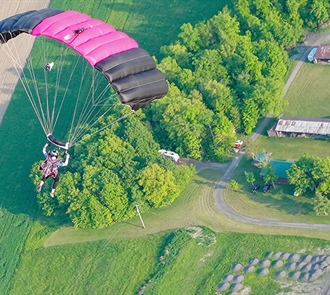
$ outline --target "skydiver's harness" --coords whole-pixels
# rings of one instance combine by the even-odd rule
[[[57,159],[54,161],[51,160],[51,157],[48,153],[47,156],[43,163],[40,165],[39,170],[43,171],[42,172],[43,177],[47,178],[51,176],[54,180],[58,175],[58,164],[63,160],[61,159]]]

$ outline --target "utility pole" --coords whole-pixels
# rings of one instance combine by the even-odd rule
[[[135,205],[136,209],[136,210],[138,214],[143,227],[144,229],[145,227],[145,225],[140,212],[137,204]]]

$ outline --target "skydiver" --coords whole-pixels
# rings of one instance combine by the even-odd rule
[[[60,157],[59,159],[59,153],[57,149],[52,150],[47,152],[46,150],[49,145],[48,141],[44,146],[42,152],[46,158],[39,168],[42,172],[42,179],[40,183],[36,188],[37,192],[40,192],[46,180],[50,177],[51,177],[55,180],[54,181],[50,195],[53,198],[57,186],[59,182],[59,178],[58,167],[63,167],[68,165],[69,160],[70,156],[68,152],[66,150],[65,152],[66,158],[64,163]]]

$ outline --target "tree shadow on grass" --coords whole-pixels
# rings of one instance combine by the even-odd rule
[[[219,171],[211,169],[206,169],[197,173],[197,175],[193,178],[192,182],[198,185],[202,185],[207,187],[214,188],[216,187],[217,183],[222,175]]]
[[[291,196],[282,192],[276,191],[276,194],[271,192],[267,193],[262,193],[262,192],[255,194],[249,194],[249,198],[256,202],[276,209],[280,211],[284,211],[291,215],[307,215],[313,212],[313,204],[308,202],[307,198],[297,197]]]
[[[313,50],[311,49],[318,46],[310,47],[312,46],[299,46],[293,49],[290,53],[289,51],[290,59],[293,60],[301,61],[304,62],[309,63],[311,62],[307,59],[307,55],[306,58],[302,60],[303,56],[307,49],[308,51]]]

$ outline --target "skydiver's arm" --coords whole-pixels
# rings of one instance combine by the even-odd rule
[[[47,157],[47,153],[46,148],[48,147],[49,143],[47,142],[44,146],[42,152],[43,153],[45,157]]]
[[[66,150],[65,155],[66,153],[66,158],[64,163],[62,165],[63,167],[68,165],[69,160],[70,156],[70,155]]]

